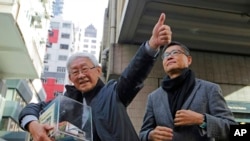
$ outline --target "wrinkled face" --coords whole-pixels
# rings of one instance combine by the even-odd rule
[[[101,75],[101,67],[99,66],[94,66],[92,62],[87,58],[77,58],[70,64],[69,73],[69,79],[79,91],[83,92],[87,92],[93,89],[96,85],[98,80]]]
[[[166,73],[171,77],[171,75],[173,75],[177,73],[180,73],[180,69],[181,70],[185,68],[188,68],[192,61],[192,60],[191,56],[186,55],[184,51],[181,47],[177,45],[175,45],[168,47],[165,51],[165,56],[163,60],[163,66]]]

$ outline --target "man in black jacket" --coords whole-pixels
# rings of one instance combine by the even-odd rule
[[[170,43],[171,41],[172,33],[170,27],[164,24],[165,20],[165,14],[162,13],[152,32],[152,35],[149,41],[143,43],[130,63],[121,75],[117,81],[113,80],[110,81],[105,84],[100,80],[101,72],[101,68],[98,64],[97,60],[90,54],[82,53],[77,53],[71,56],[68,61],[67,66],[69,74],[69,78],[74,85],[72,86],[66,86],[66,91],[65,95],[82,103],[85,101],[92,109],[93,133],[93,141],[139,141],[138,136],[132,124],[126,111],[126,108],[131,102],[138,92],[143,86],[143,82],[151,70],[159,53],[159,47]],[[19,116],[20,126],[25,130],[30,132],[35,141],[51,141],[47,134],[53,127],[46,124],[41,124],[38,122],[39,114],[48,103],[42,102],[37,104],[31,103],[24,108]]]

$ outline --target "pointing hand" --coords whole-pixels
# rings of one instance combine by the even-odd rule
[[[163,45],[168,44],[171,42],[172,34],[170,27],[170,26],[164,24],[165,20],[165,16],[166,17],[164,13],[161,13],[161,14],[157,23],[156,23],[152,32],[152,35],[149,41],[149,43],[150,47],[156,49]]]

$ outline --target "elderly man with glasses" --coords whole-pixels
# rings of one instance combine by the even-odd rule
[[[196,78],[194,72],[189,67],[192,62],[192,58],[190,54],[190,50],[183,44],[175,41],[170,42],[163,50],[162,58],[163,60],[162,64],[166,75],[163,79],[161,86],[149,95],[142,127],[139,136],[141,141],[213,141],[216,139],[228,140],[230,125],[237,124],[235,121],[232,113],[228,107],[224,98],[221,92],[221,88],[217,84]]]
[[[68,61],[67,66],[70,81],[75,85],[70,86],[66,86],[66,91],[65,95],[80,102],[86,102],[92,109],[93,135],[93,141],[139,141],[138,136],[131,122],[127,113],[126,108],[131,102],[136,95],[143,86],[143,82],[151,70],[156,60],[160,50],[160,46],[171,43],[172,33],[169,26],[164,24],[165,20],[165,14],[162,13],[152,32],[150,40],[142,44],[128,66],[121,75],[118,80],[111,80],[106,84],[100,79],[102,70],[94,56],[87,53],[78,53],[71,56]],[[46,134],[54,127],[38,123],[39,114],[48,103],[42,102],[37,104],[33,103],[30,104],[25,107],[19,116],[20,126],[25,130],[30,132],[35,141],[49,141],[53,140]]]

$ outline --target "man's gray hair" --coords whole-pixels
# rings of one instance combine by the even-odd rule
[[[94,66],[99,66],[99,64],[96,58],[93,54],[85,52],[79,52],[72,54],[68,59],[66,66],[69,73],[70,69],[70,66],[73,61],[79,58],[87,58],[92,62]]]

